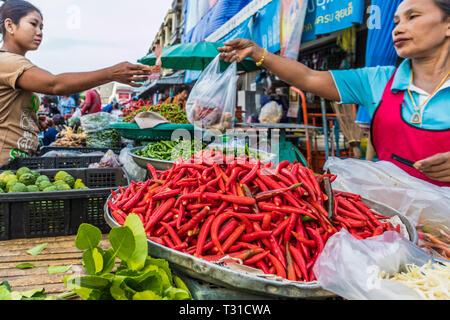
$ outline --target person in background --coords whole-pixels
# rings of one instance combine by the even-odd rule
[[[98,113],[102,111],[102,106],[101,97],[98,89],[91,89],[86,92],[85,100],[82,106],[82,110],[81,111],[82,115],[93,114]]]
[[[58,107],[61,113],[65,118],[69,118],[73,111],[76,106],[75,100],[70,96],[63,96],[59,98],[59,103]]]
[[[50,123],[51,127],[44,132],[43,143],[44,146],[48,146],[57,140],[56,139],[56,138],[58,134],[62,129],[63,131],[63,126],[65,123],[64,117],[61,115],[55,115],[52,119]]]
[[[187,88],[183,86],[184,87],[179,88],[175,93],[175,95],[176,96],[167,98],[164,102],[164,104],[173,104],[181,106],[184,109],[186,103],[189,96],[189,92]]]
[[[122,111],[121,111],[119,103],[115,103],[112,108],[111,114],[114,115],[118,116],[119,117],[122,113]]]

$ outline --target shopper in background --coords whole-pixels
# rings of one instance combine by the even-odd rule
[[[59,97],[59,102],[58,107],[60,111],[60,112],[64,117],[67,120],[73,112],[75,107],[76,107],[76,103],[74,99],[70,96],[63,96]]]
[[[56,138],[59,132],[63,131],[63,126],[65,123],[64,117],[61,115],[56,115],[52,118],[51,123],[51,127],[44,132],[43,143],[44,146],[48,146],[57,140],[56,139]]]
[[[87,91],[83,105],[80,107],[82,108],[81,112],[83,116],[89,114],[93,114],[98,113],[102,111],[102,105],[100,93],[98,89],[92,89]]]
[[[54,75],[47,71],[38,67],[25,57],[28,52],[37,50],[43,40],[43,16],[40,10],[30,3],[22,0],[6,1],[0,8],[0,31],[3,40],[0,50],[0,135],[2,139],[0,145],[0,165],[6,164],[9,160],[19,157],[31,156],[38,152],[39,144],[39,135],[42,129],[37,114],[40,104],[39,98],[36,94],[63,96],[79,93],[112,82],[117,82],[129,85],[133,87],[141,87],[140,82],[146,81],[153,72],[154,68],[138,64],[124,62],[111,67],[91,72],[69,73]]]

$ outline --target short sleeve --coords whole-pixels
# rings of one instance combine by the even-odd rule
[[[22,56],[15,54],[6,53],[2,53],[0,56],[0,84],[11,88],[15,90],[17,81],[20,76],[26,71],[30,69],[35,66],[35,65],[26,58]]]
[[[341,103],[346,104],[357,104],[365,107],[371,116],[372,116],[382,98],[384,90],[391,77],[395,71],[395,67],[387,66],[381,66],[377,67],[370,67],[357,69],[343,70],[336,70],[330,71],[337,87],[341,98]]]

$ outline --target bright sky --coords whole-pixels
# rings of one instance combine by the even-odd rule
[[[28,53],[27,57],[35,64],[55,74],[67,72],[74,72],[91,71],[114,65],[123,61],[135,62],[146,55],[172,3],[172,0],[44,0],[28,0],[40,9],[44,17],[44,40],[38,51]]]

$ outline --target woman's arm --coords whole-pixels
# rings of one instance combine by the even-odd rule
[[[58,75],[54,75],[47,71],[37,67],[34,67],[24,72],[17,81],[17,86],[25,90],[43,94],[63,96],[77,93],[115,81],[121,83],[129,85],[133,87],[140,87],[141,85],[134,82],[138,81],[145,81],[149,78],[145,77],[153,73],[153,68],[145,65],[137,65],[126,62],[114,66],[96,71],[91,72],[71,73],[66,73]]]
[[[285,82],[301,90],[307,91],[329,100],[336,101],[341,101],[340,95],[332,76],[330,72],[324,71],[315,71],[292,59],[286,58],[269,53],[268,52],[262,65]],[[264,55],[264,49],[255,44],[254,42],[246,39],[237,39],[226,43],[224,47],[218,49],[221,53],[220,58],[227,62],[242,61],[249,57],[258,63]]]

